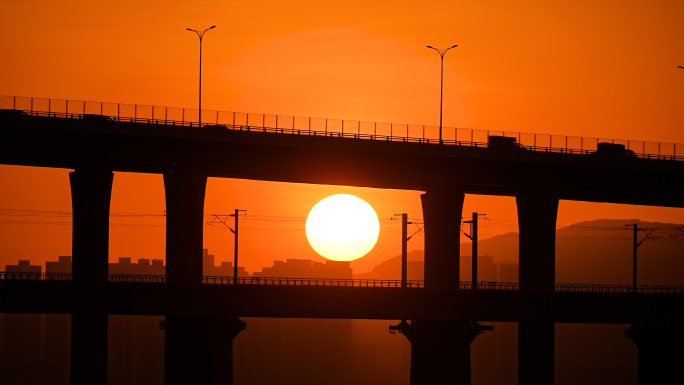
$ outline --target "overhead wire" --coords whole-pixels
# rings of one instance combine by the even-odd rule
[[[72,225],[72,212],[65,211],[17,209],[0,208],[0,224]],[[246,215],[239,229],[243,230],[266,231],[305,231],[304,227],[290,227],[294,224],[306,222],[306,217],[300,217],[256,214],[258,215]],[[575,232],[582,233],[621,232],[626,229],[619,227],[575,224],[568,226],[557,226],[556,239],[598,240],[628,240],[633,238],[627,233],[617,236],[595,235],[591,236],[586,234],[568,235],[562,234]],[[480,224],[482,229],[512,230],[503,234],[480,230],[480,236],[518,237],[518,221],[484,217]],[[663,242],[684,242],[684,227],[673,226],[654,229],[662,236],[657,240]],[[149,218],[164,218],[167,213],[111,213],[109,218],[123,219],[134,218],[138,219]],[[165,227],[167,223],[124,223],[113,220],[109,225],[119,227],[156,228]],[[410,221],[418,227],[417,233],[424,225],[423,218],[409,218]],[[389,217],[378,218],[380,222],[399,222],[397,218]],[[387,229],[379,231],[383,234],[400,234],[400,230]],[[267,226],[251,224],[255,222],[281,224],[281,226]],[[213,229],[213,226],[203,225],[207,229]],[[204,215],[203,218],[211,218],[211,215]]]

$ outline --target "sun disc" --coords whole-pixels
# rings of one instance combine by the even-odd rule
[[[349,261],[357,259],[367,254],[376,244],[379,234],[379,221],[376,213],[368,203],[357,197],[347,194],[336,194],[319,201],[311,210],[306,220],[306,236],[312,248],[319,254],[328,259],[338,261]]]

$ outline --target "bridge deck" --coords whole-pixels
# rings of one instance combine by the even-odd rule
[[[0,96],[0,109],[10,109],[35,116],[76,119],[99,120],[162,125],[193,127],[207,126],[217,128],[287,134],[338,137],[386,141],[439,144],[436,127],[421,125],[370,122],[336,119],[301,117],[208,110],[203,110],[204,120],[199,123],[197,109],[158,106],[36,98],[9,96]],[[445,134],[440,144],[476,147],[489,147],[489,136],[504,136],[516,139],[519,148],[531,151],[579,154],[590,154],[596,152],[598,142],[607,142],[624,145],[628,153],[641,158],[684,161],[684,144],[647,142],[633,140],[579,137],[457,128],[444,128]]]
[[[402,288],[402,280],[372,279],[342,279],[294,277],[238,277],[237,285],[301,286],[348,287],[383,288]],[[558,292],[618,293],[631,293],[635,292],[632,285],[578,284],[558,283],[554,286]],[[59,281],[72,281],[72,273],[41,273],[19,272],[0,272],[0,280]],[[166,283],[166,275],[118,274],[108,274],[108,282],[115,283]],[[636,287],[636,293],[675,293],[680,294],[684,293],[684,286],[646,285],[640,285]],[[506,282],[478,282],[477,290],[519,290],[519,284]],[[202,276],[203,284],[232,285],[236,283],[232,276]],[[424,288],[424,280],[406,280],[406,288]],[[459,284],[459,289],[468,290],[472,289],[472,282],[462,280]]]
[[[219,124],[187,125],[188,121],[163,118],[153,109],[149,117],[105,116],[92,114],[83,102],[81,112],[71,112],[71,104],[62,112],[44,112],[34,107],[27,112],[0,110],[0,164],[64,168],[97,167],[113,171],[160,173],[179,168],[194,169],[213,177],[426,191],[446,185],[458,186],[463,193],[516,196],[522,191],[537,190],[551,192],[560,199],[676,207],[684,207],[684,185],[678,182],[684,177],[684,161],[683,145],[608,140],[634,149],[633,153],[613,154],[600,153],[595,146],[604,139],[573,138],[553,135],[542,141],[534,134],[483,131],[479,133],[457,131],[441,143],[430,135],[414,135],[407,125],[397,133],[391,124],[385,133],[358,123],[353,130],[345,121],[319,126],[300,123],[298,119],[271,119],[264,115],[260,121],[249,115],[239,123],[234,112],[229,123],[218,118]],[[504,148],[486,145],[491,135],[516,137],[525,147]]]
[[[0,313],[99,313],[127,315],[161,315],[178,314],[201,315],[232,315],[249,317],[370,319],[464,319],[511,322],[549,317],[558,323],[618,323],[671,322],[684,320],[684,290],[680,287],[640,287],[637,293],[621,292],[627,286],[593,285],[558,285],[555,293],[543,294],[526,293],[515,289],[515,284],[495,283],[483,283],[480,290],[467,290],[468,282],[461,283],[463,290],[443,291],[415,287],[411,288],[376,286],[369,280],[370,286],[351,286],[352,280],[268,279],[251,280],[243,278],[242,284],[208,284],[181,286],[162,283],[121,281],[102,284],[80,284],[65,280],[0,279]],[[348,286],[338,285],[346,281]]]

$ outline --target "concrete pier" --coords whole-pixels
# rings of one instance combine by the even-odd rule
[[[73,219],[72,242],[72,268],[74,284],[86,283],[106,285],[108,277],[109,219],[110,203],[113,179],[113,173],[109,170],[90,168],[79,168],[69,174],[71,189]],[[107,383],[107,357],[108,315],[104,313],[71,314],[71,385],[102,384]]]
[[[635,343],[638,348],[637,385],[672,384],[684,383],[684,374],[681,369],[682,362],[684,362],[684,325],[680,324],[635,324],[625,331],[625,335]]]
[[[559,199],[553,192],[536,190],[521,193],[516,196],[519,226],[519,283],[521,293],[530,297],[530,311],[523,312],[524,318],[520,319],[518,329],[518,384],[554,384],[554,335],[555,328],[551,312],[551,301],[555,288],[555,230]]]

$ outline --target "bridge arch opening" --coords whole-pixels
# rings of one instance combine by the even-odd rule
[[[210,222],[215,214],[234,214],[234,209],[247,210],[240,214],[239,251],[239,265],[245,267],[249,273],[258,272],[263,268],[272,266],[276,260],[301,259],[326,264],[325,259],[316,253],[309,245],[305,232],[306,217],[313,206],[323,198],[337,194],[352,194],[368,202],[377,212],[380,222],[380,234],[377,244],[369,253],[350,264],[356,274],[368,273],[383,262],[401,254],[401,220],[394,215],[407,212],[416,224],[411,226],[411,234],[415,234],[409,243],[409,251],[423,249],[423,235],[421,231],[422,213],[419,191],[381,189],[341,186],[259,181],[209,177],[207,184],[205,215]],[[204,237],[205,248],[215,255],[216,264],[232,262],[234,250],[234,234],[224,225],[217,221],[211,225],[205,226]],[[234,218],[229,217],[227,225],[234,226]],[[400,270],[396,270],[396,276],[390,279],[400,279]]]
[[[143,275],[163,275],[166,262],[165,247],[166,232],[165,203],[165,197],[163,179],[161,174],[114,172],[110,209],[109,274],[131,274],[135,273]]]

